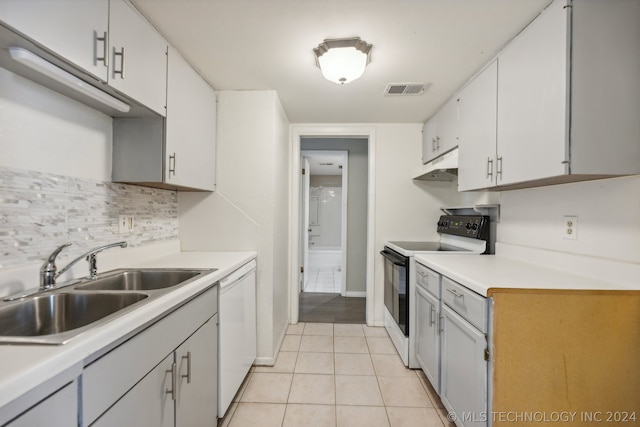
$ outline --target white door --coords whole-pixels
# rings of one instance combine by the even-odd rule
[[[497,88],[498,68],[497,61],[495,61],[462,90],[459,97],[459,150],[458,191],[464,191],[496,186],[496,135],[497,113]]]
[[[308,158],[304,157],[301,160],[302,169],[304,172],[303,174],[301,170],[301,183],[302,195],[301,199],[302,203],[301,211],[302,215],[301,221],[302,227],[300,234],[301,238],[301,252],[303,263],[300,275],[300,291],[302,292],[304,289],[308,275],[309,261],[309,252],[308,254],[310,228],[309,217],[310,195],[310,166]]]
[[[178,390],[176,404],[176,427],[190,427],[215,426],[217,419],[217,383],[218,369],[217,362],[218,345],[217,328],[218,318],[216,314],[203,325],[176,350],[176,360],[178,376]]]
[[[1,0],[0,5],[0,19],[17,30],[51,50],[102,81],[106,82],[108,71],[105,55],[109,51],[106,45],[108,38],[108,0],[54,0]]]
[[[161,115],[166,116],[167,43],[132,7],[123,0],[110,0],[109,30],[110,58],[109,85],[113,87]]]
[[[433,296],[420,286],[416,286],[416,300],[415,304],[416,310],[416,341],[415,345],[416,349],[416,359],[431,383],[436,392],[440,393],[440,360],[439,303],[438,299]]]
[[[509,184],[562,175],[566,171],[567,103],[567,82],[569,46],[567,34],[568,28],[567,12],[564,1],[555,2],[513,40],[499,57],[498,84],[497,161],[498,185]]]
[[[175,185],[211,191],[215,190],[215,149],[216,127],[216,93],[174,49],[169,49],[167,79],[167,100],[165,170],[164,175],[165,181]]]
[[[152,427],[174,427],[174,413],[175,409],[173,397],[177,397],[177,392],[172,381],[172,371],[174,363],[174,351],[170,354],[92,424],[92,427],[114,427],[129,426]]]
[[[484,353],[487,345],[485,335],[478,330],[444,304],[442,310],[444,324],[442,335],[441,372],[441,387],[440,396],[445,407],[457,416],[456,425],[465,427],[472,426],[478,427],[488,425],[481,416],[487,412],[487,377],[488,373]]]

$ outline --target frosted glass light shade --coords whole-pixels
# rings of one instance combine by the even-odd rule
[[[361,77],[367,65],[370,61],[370,53],[372,46],[357,38],[341,39],[326,40],[314,50],[316,57],[316,63],[327,80],[340,84],[348,83]]]

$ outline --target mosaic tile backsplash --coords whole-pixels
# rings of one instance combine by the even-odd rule
[[[177,192],[173,191],[84,179],[60,175],[0,167],[0,269],[44,260],[58,245],[71,241],[74,246],[74,253],[81,253],[94,247],[122,240],[126,240],[131,247],[157,242],[178,239],[178,211]],[[135,217],[133,234],[118,235],[118,215],[131,215]]]

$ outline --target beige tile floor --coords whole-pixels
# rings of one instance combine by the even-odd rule
[[[219,422],[220,427],[360,427],[451,427],[446,418],[447,413],[422,371],[407,369],[402,363],[385,329],[356,324],[300,323],[289,327],[275,365],[271,367],[253,367],[224,419]]]

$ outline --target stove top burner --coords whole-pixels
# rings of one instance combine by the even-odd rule
[[[390,243],[408,251],[425,252],[453,251],[469,251],[469,249],[462,248],[447,244],[439,242],[426,242],[404,241],[392,241]]]

